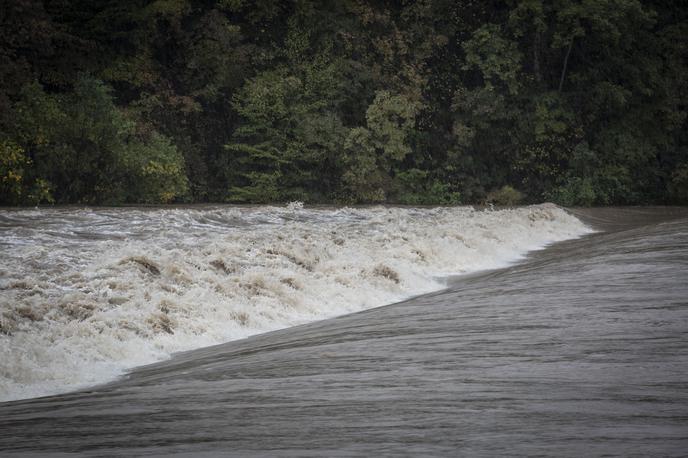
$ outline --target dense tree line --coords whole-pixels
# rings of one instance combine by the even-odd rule
[[[73,203],[100,204],[181,202],[266,202],[300,200],[307,202],[439,204],[552,200],[565,205],[589,205],[688,202],[688,159],[686,105],[688,98],[688,9],[682,1],[598,0],[427,0],[423,1],[281,0],[0,0],[0,204]]]

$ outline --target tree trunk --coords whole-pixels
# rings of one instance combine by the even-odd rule
[[[541,36],[541,32],[536,29],[534,33],[533,56],[533,70],[536,80],[539,84],[542,80],[540,65],[540,54]]]
[[[561,75],[558,89],[558,93],[562,91],[563,85],[565,78],[569,58],[572,48],[573,42],[573,38],[572,38],[569,44],[565,57],[564,61]]]

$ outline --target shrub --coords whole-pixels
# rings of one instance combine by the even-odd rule
[[[681,203],[688,203],[688,163],[684,163],[675,169],[671,177],[671,181],[669,184],[670,195],[674,201]]]
[[[50,185],[46,180],[39,178],[33,179],[29,176],[32,168],[32,161],[27,157],[23,148],[13,141],[3,140],[0,144],[0,204],[18,205],[22,204],[35,205],[43,202],[52,203],[53,199],[50,190]]]
[[[516,205],[520,203],[523,199],[523,194],[519,191],[508,185],[506,185],[499,189],[491,191],[486,198],[486,202],[491,204],[509,206]]]
[[[24,192],[24,170],[30,163],[29,159],[25,156],[24,151],[20,146],[13,142],[9,141],[0,141],[0,203],[9,204],[18,204],[22,199],[22,195]]]
[[[588,178],[572,177],[567,180],[565,184],[556,188],[545,195],[546,199],[563,206],[590,206],[595,203],[597,196],[593,186],[592,181]]]

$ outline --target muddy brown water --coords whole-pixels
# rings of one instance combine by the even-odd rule
[[[123,380],[74,393],[0,404],[0,454],[4,456],[394,456],[686,456],[688,452],[688,210],[676,208],[625,208],[572,211],[602,231],[555,245],[510,268],[459,278],[446,290],[380,308],[180,354],[168,361],[137,369]]]

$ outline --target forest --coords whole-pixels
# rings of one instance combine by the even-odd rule
[[[302,202],[348,204],[373,203],[432,205],[491,203],[502,205],[548,201],[570,206],[688,203],[688,7],[684,1],[596,0],[426,0],[422,1],[306,0],[127,0],[0,0],[0,205],[76,204],[105,205],[213,202],[242,203]]]

